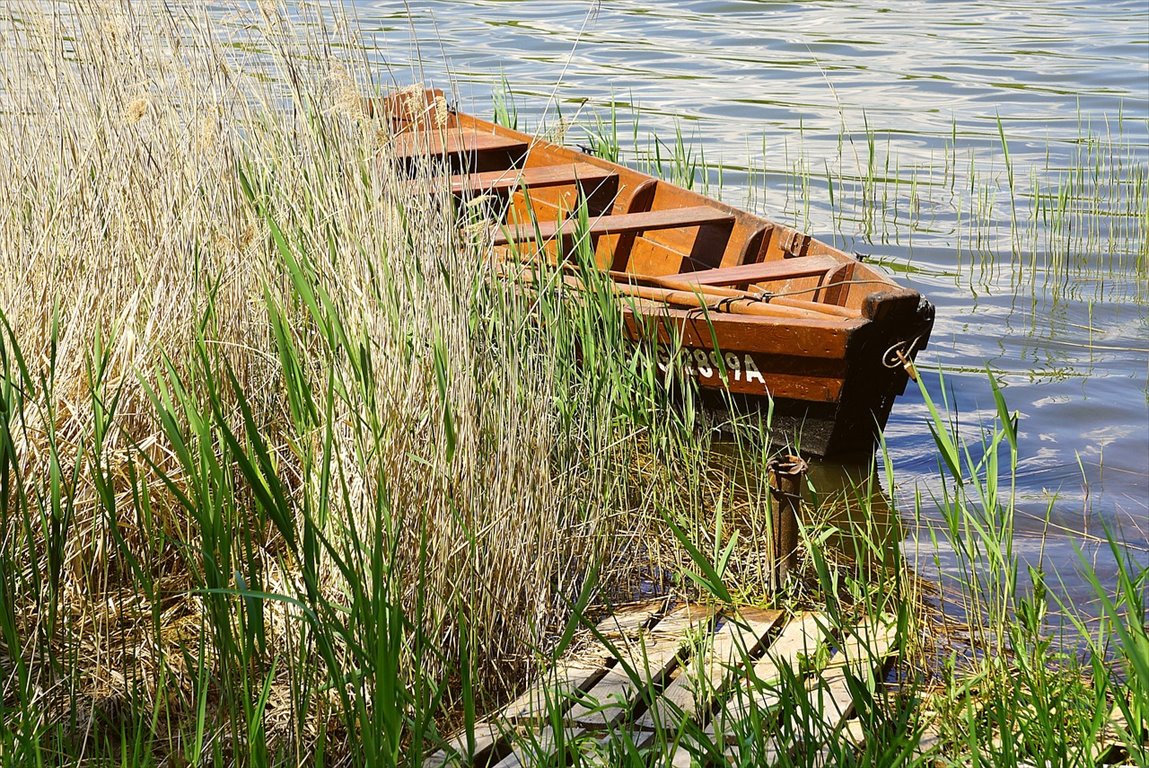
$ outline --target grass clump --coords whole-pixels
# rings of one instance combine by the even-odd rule
[[[493,278],[486,243],[460,232],[446,191],[412,181],[390,155],[388,126],[364,112],[360,97],[371,78],[320,17],[294,28],[272,4],[261,4],[230,38],[209,14],[173,10],[161,3],[111,2],[46,9],[33,2],[8,6],[0,20],[4,78],[0,86],[0,319],[0,627],[3,631],[5,758],[20,763],[99,753],[139,761],[340,762],[394,764],[417,755],[436,718],[499,692],[514,684],[565,619],[571,603],[597,589],[624,589],[644,561],[628,556],[646,517],[641,499],[672,496],[682,477],[648,472],[650,442],[669,458],[689,426],[655,417],[662,390],[640,357],[618,356],[621,325],[612,304],[569,301],[547,288],[528,294]]]

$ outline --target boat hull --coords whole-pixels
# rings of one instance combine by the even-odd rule
[[[796,323],[750,323],[714,314],[625,311],[627,328],[633,341],[653,344],[658,367],[664,375],[686,376],[694,382],[704,405],[721,421],[758,418],[769,429],[771,444],[811,457],[853,458],[872,453],[897,397],[906,389],[915,356],[928,343],[934,317],[933,305],[910,293],[875,321],[832,326]]]

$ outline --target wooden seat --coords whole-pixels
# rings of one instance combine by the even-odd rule
[[[633,234],[648,231],[709,225],[734,225],[734,216],[721,210],[707,206],[687,207],[603,216],[589,219],[587,234],[593,237],[624,234]],[[561,237],[569,237],[576,234],[578,222],[570,219],[563,222],[541,222],[534,224],[501,227],[495,232],[494,245],[507,245],[513,242],[524,242],[540,237],[545,241]]]
[[[771,261],[684,273],[675,277],[680,281],[702,286],[731,286],[746,285],[754,283],[814,276],[824,277],[829,272],[843,266],[842,261],[829,256],[809,256]]]
[[[440,130],[402,132],[394,136],[393,151],[396,158],[402,160],[409,160],[422,157],[444,157],[477,154],[487,152],[520,155],[525,154],[528,147],[527,142],[517,138],[477,130],[470,128],[447,128]]]
[[[541,188],[572,185],[576,184],[585,189],[590,188],[617,177],[617,173],[588,163],[567,164],[491,171],[482,173],[458,174],[451,177],[451,189],[454,194],[481,194],[497,192],[507,192],[522,188]]]

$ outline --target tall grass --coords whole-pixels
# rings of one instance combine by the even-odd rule
[[[359,95],[379,87],[321,17],[291,25],[274,4],[260,3],[237,40],[222,35],[207,11],[177,11],[159,3],[86,3],[52,8],[29,2],[7,7],[3,17],[0,200],[0,508],[1,620],[5,643],[5,760],[50,761],[105,749],[163,760],[335,761],[392,764],[416,754],[435,718],[457,710],[461,679],[467,696],[495,696],[517,682],[583,592],[628,590],[650,558],[634,555],[654,499],[673,499],[698,471],[675,453],[692,428],[658,409],[666,393],[642,357],[619,356],[621,323],[613,303],[569,302],[556,290],[520,291],[493,277],[488,242],[459,230],[449,197],[436,183],[411,181],[390,154],[387,125],[364,113]]]
[[[772,594],[763,424],[741,423],[725,467],[713,462],[707,421],[680,380],[658,376],[649,356],[624,346],[617,305],[607,291],[588,290],[575,302],[545,272],[528,289],[499,277],[484,230],[457,227],[458,213],[432,167],[408,174],[391,154],[388,125],[364,111],[360,96],[384,88],[356,57],[352,27],[339,17],[287,18],[274,3],[256,3],[224,33],[208,11],[126,0],[54,6],[19,0],[0,13],[0,540],[0,764],[196,765],[215,764],[416,765],[452,725],[472,723],[566,645],[593,606],[635,595],[646,581],[703,600],[818,602],[840,629],[866,614],[893,614],[908,655],[921,651],[920,588],[880,530],[866,530],[855,566],[832,550],[830,524],[807,526],[806,573],[785,595]],[[996,662],[979,678],[1019,688],[988,711],[957,695],[968,676],[947,679],[953,754],[980,754],[982,738],[1021,723],[1045,746],[1065,719],[1030,718],[1010,702],[1071,689],[1076,713],[1115,703],[1135,725],[1146,689],[1143,575],[1126,569],[1095,644],[1094,685],[1043,666],[1037,623],[1001,628],[1044,610],[1037,598],[1021,603],[1014,580],[966,599],[1026,667]],[[782,708],[760,719],[844,759],[884,765],[919,742],[924,680],[916,677],[903,695],[869,694],[862,707],[872,734],[862,756],[823,727],[791,678]],[[938,415],[938,445],[955,475],[953,530],[980,524],[1000,538],[1010,506],[979,464],[948,438]],[[654,749],[680,743],[707,755],[704,733],[663,733]],[[621,736],[613,755],[634,765],[651,760]],[[1110,635],[1120,639],[1121,679],[1105,663]],[[696,167],[680,135],[671,154],[676,167]],[[1107,719],[1070,738],[1074,754]],[[992,562],[1000,575],[1017,567],[1006,551]],[[752,732],[742,734],[750,765],[759,757]],[[1004,422],[990,446],[1014,444]],[[981,567],[985,549],[969,549],[970,568]],[[812,765],[817,749],[784,760]]]

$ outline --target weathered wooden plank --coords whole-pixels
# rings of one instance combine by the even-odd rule
[[[424,760],[423,768],[439,768],[471,766],[475,761],[487,755],[494,746],[502,740],[505,727],[496,723],[482,722],[476,724],[470,738],[465,730],[457,733],[446,742],[443,747]]]
[[[772,610],[742,609],[735,618],[728,619],[710,639],[709,644],[682,669],[679,675],[662,693],[648,710],[635,722],[639,728],[671,730],[677,729],[684,719],[701,719],[715,697],[725,691],[740,665],[753,659],[760,649],[768,633],[782,617],[781,611]]]
[[[672,612],[635,642],[617,645],[616,649],[621,655],[603,677],[574,706],[566,717],[568,722],[586,728],[605,728],[617,723],[628,711],[641,688],[652,684],[663,678],[677,663],[680,650],[692,630],[709,625],[711,614],[706,609],[695,606],[684,606]]]
[[[581,738],[594,738],[587,735],[588,729],[603,728],[617,723],[626,715],[639,690],[617,656],[622,655],[632,671],[647,685],[661,676],[676,662],[679,651],[690,629],[710,620],[711,614],[703,608],[686,606],[673,611],[658,622],[654,627],[635,638],[624,632],[615,632],[608,636],[609,620],[599,625],[600,632],[615,646],[614,652],[602,645],[601,650],[615,658],[615,663],[565,716],[566,726],[560,734],[564,743],[571,743]],[[514,741],[511,753],[493,768],[511,768],[522,765],[533,765],[552,756],[560,748],[559,735],[550,726],[531,730]]]
[[[860,624],[841,645],[827,665],[824,674],[812,681],[809,699],[819,708],[824,723],[830,731],[835,731],[841,727],[854,708],[853,697],[849,687],[849,679],[862,680],[872,692],[878,683],[877,676],[895,649],[897,628],[894,622],[880,619],[873,622]]]
[[[612,655],[609,649],[596,642],[594,647],[577,658],[560,662],[504,708],[501,717],[513,721],[545,717],[552,707],[559,706],[564,710],[569,704],[558,703],[590,688],[602,675]],[[619,641],[638,632],[657,615],[662,606],[662,602],[645,602],[619,608],[595,627],[599,633],[611,641]]]
[[[779,694],[776,688],[786,669],[792,674],[798,674],[804,659],[814,659],[829,640],[828,628],[825,617],[816,613],[804,613],[793,618],[753,667],[749,680],[749,691],[740,690],[727,703],[720,714],[729,722],[739,722],[749,717],[752,707],[761,712],[771,709],[779,703]]]
[[[778,280],[794,279],[800,277],[823,276],[831,270],[841,267],[843,262],[830,256],[813,256],[778,260],[682,273],[677,279],[702,286],[733,286]]]
[[[545,763],[554,756],[557,751],[565,745],[569,745],[585,733],[584,729],[574,726],[564,726],[561,730],[562,746],[559,742],[559,735],[551,728],[534,729],[521,734],[512,741],[512,751],[491,768],[515,768],[519,766],[534,766]]]
[[[731,759],[775,760],[786,746],[764,733],[740,735],[749,742],[741,745],[734,737],[754,710],[766,714],[778,703],[778,692],[772,688],[788,671],[793,675],[821,656],[820,649],[829,641],[829,626],[819,614],[803,614],[790,621],[757,661],[750,663],[782,616],[779,612],[745,608],[711,634],[712,613],[700,607],[680,607],[646,630],[657,608],[648,604],[617,612],[596,627],[603,640],[591,654],[591,658],[613,657],[613,666],[598,669],[598,677],[571,705],[558,732],[540,719],[552,704],[556,683],[566,681],[561,694],[578,696],[581,672],[595,664],[571,659],[505,709],[516,714],[517,720],[483,722],[473,730],[470,747],[466,734],[458,734],[423,764],[428,768],[485,764],[493,757],[506,752],[495,768],[535,765],[552,760],[558,751],[590,749],[603,764],[608,746],[624,727],[637,748],[649,747],[659,734],[680,733],[689,719],[704,726],[714,698],[730,693],[728,700],[699,737],[689,728],[672,752],[659,756],[657,766],[687,767],[718,744]],[[843,640],[823,671],[805,683],[806,695],[828,733],[860,745],[866,736],[858,722],[848,720],[854,706],[848,682],[852,677],[880,685],[879,672],[896,648],[896,627],[892,621],[884,620],[862,624]],[[646,712],[631,722],[626,720],[644,690],[671,675],[689,642],[695,641],[701,630],[704,638],[688,669],[682,669]],[[830,753],[823,747],[812,759],[826,761]],[[533,723],[526,732],[514,723]],[[739,755],[747,747],[754,755]]]
[[[841,645],[824,669],[822,674],[816,676],[807,684],[807,694],[812,705],[819,713],[828,734],[841,733],[841,738],[858,747],[865,741],[865,733],[859,723],[850,723],[847,719],[853,710],[853,700],[848,681],[852,677],[856,679],[868,679],[872,691],[877,685],[876,672],[882,668],[893,651],[896,638],[896,626],[884,621],[873,624],[861,624]],[[824,747],[813,757],[814,765],[826,765],[831,753]],[[766,744],[766,750],[775,755],[781,747],[775,739]],[[772,696],[758,698],[758,703],[770,705]],[[730,747],[727,752],[733,752],[734,748]]]
[[[745,731],[753,712],[765,717],[780,701],[778,686],[785,674],[797,675],[801,670],[803,661],[817,659],[821,649],[829,640],[829,628],[825,617],[817,613],[804,613],[792,618],[780,634],[755,664],[746,682],[734,691],[706,729],[706,733],[713,741],[726,740],[726,757],[737,760],[740,750],[739,733]],[[769,763],[780,753],[781,747],[773,738],[767,739],[763,742],[757,749],[756,757]]]
[[[748,608],[740,611],[736,617],[727,620],[713,636],[710,646],[674,681],[640,721],[640,725],[651,728],[660,726],[663,732],[678,730],[686,719],[693,719],[700,725],[705,725],[714,698],[724,692],[741,667],[743,672],[761,648],[769,632],[782,617],[781,612]],[[696,749],[690,749],[689,735],[677,744],[667,757],[674,768],[690,768]]]
[[[896,624],[883,618],[871,622],[865,622],[859,625],[841,645],[827,665],[823,674],[809,681],[807,694],[812,705],[820,713],[825,729],[825,739],[812,759],[812,764],[818,768],[829,766],[833,755],[827,741],[834,739],[856,746],[863,743],[866,735],[859,723],[850,723],[847,719],[854,709],[854,701],[848,682],[850,678],[865,681],[871,692],[877,685],[876,672],[880,671],[895,648],[896,638]]]

